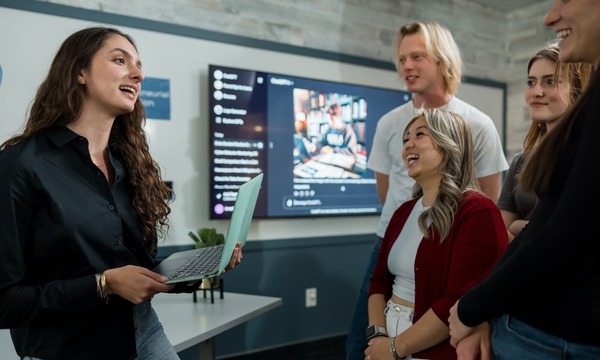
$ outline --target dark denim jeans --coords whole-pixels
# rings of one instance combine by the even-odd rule
[[[368,325],[368,291],[370,283],[370,278],[373,272],[380,250],[382,239],[378,238],[375,242],[372,249],[369,263],[365,272],[355,305],[346,341],[346,360],[364,360],[365,357],[364,352],[367,347],[367,341],[365,335],[365,331]]]
[[[579,344],[570,342],[537,329],[509,315],[504,315],[495,319],[491,322],[492,328],[492,333],[491,338],[493,355],[496,360],[555,360],[600,359],[600,346],[595,346]]]

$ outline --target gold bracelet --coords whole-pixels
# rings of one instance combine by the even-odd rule
[[[105,273],[104,275],[104,272],[99,275],[99,280],[100,284],[99,289],[99,295],[102,300],[107,304],[109,303],[109,299],[107,291]]]
[[[95,275],[96,286],[97,292],[97,296],[101,298],[101,288],[100,275],[101,274],[97,273]]]
[[[105,272],[101,273],[101,286],[103,297],[103,298],[107,304],[108,302],[108,296],[107,292],[106,283]]]

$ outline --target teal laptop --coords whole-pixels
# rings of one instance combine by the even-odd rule
[[[219,245],[173,253],[160,263],[153,271],[169,278],[165,283],[173,283],[193,281],[220,275],[225,269],[231,258],[235,247],[238,242],[245,244],[252,219],[263,177],[262,173],[240,186],[238,191],[224,243]]]

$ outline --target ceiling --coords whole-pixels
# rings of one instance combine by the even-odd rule
[[[509,12],[521,9],[537,3],[544,2],[543,0],[471,0],[484,6],[488,6],[502,11]]]

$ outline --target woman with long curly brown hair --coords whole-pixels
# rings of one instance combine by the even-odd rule
[[[144,128],[145,112],[139,96],[144,75],[137,49],[131,37],[114,28],[92,27],[75,32],[63,42],[35,96],[23,132],[5,141],[0,147],[0,250],[3,260],[0,266],[0,328],[9,328],[17,353],[25,359],[178,359],[151,305],[150,299],[157,293],[188,291],[194,287],[166,285],[164,277],[154,272],[157,238],[167,235],[170,191],[162,182],[160,168],[150,154]],[[234,267],[241,259],[241,251],[237,248],[228,267]]]

